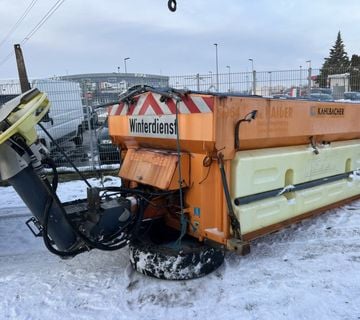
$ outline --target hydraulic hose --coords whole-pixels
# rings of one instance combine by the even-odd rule
[[[57,255],[64,257],[74,256],[75,255],[83,252],[88,251],[94,248],[104,251],[114,251],[122,248],[126,246],[128,239],[123,239],[121,243],[117,245],[111,245],[93,241],[86,236],[81,232],[78,229],[73,223],[66,213],[57,196],[48,182],[43,180],[44,183],[50,195],[49,198],[51,201],[47,201],[44,212],[44,218],[43,235],[45,244],[49,251]],[[76,235],[82,240],[87,247],[73,251],[60,251],[56,249],[52,246],[47,234],[48,222],[49,222],[50,208],[54,200],[59,203],[62,211],[66,220],[73,230]],[[141,223],[143,212],[144,209],[140,205],[140,210],[134,229],[137,225]],[[116,233],[121,234],[126,227],[128,227],[128,223]]]
[[[143,195],[160,196],[175,194],[177,191],[178,190],[172,191],[168,191],[156,192],[146,191],[138,189],[127,188],[123,187],[115,187],[111,186],[113,187],[105,187],[100,189],[103,191],[118,192],[123,193],[127,193]]]
[[[78,169],[68,156],[66,154],[56,141],[53,138],[50,134],[41,123],[37,123],[40,127],[45,133],[49,138],[54,145],[55,145],[65,158],[68,162],[74,169],[76,172],[88,187],[90,188],[92,187],[89,183],[85,177]]]
[[[61,257],[72,257],[78,254],[84,252],[89,250],[86,248],[81,248],[76,250],[70,251],[62,251],[55,249],[52,245],[48,235],[48,230],[49,214],[51,206],[52,206],[53,200],[51,197],[49,197],[46,204],[44,212],[44,223],[42,232],[43,238],[44,243],[47,249],[52,253]]]
[[[58,184],[58,180],[59,176],[57,171],[55,162],[50,158],[46,158],[42,160],[42,163],[48,165],[51,169],[53,173],[53,176],[51,184],[53,191],[56,192],[57,190]]]

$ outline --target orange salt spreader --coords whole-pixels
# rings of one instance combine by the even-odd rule
[[[70,257],[94,249],[113,251],[129,244],[131,265],[137,270],[145,274],[164,279],[190,279],[208,274],[222,264],[227,249],[244,255],[249,252],[251,240],[279,229],[287,225],[359,197],[360,193],[360,104],[269,99],[253,96],[249,97],[151,88],[146,86],[133,87],[120,97],[120,102],[109,107],[109,129],[113,142],[121,148],[122,162],[119,174],[122,179],[122,185],[107,187],[94,187],[78,172],[88,187],[87,198],[62,203],[57,194],[57,172],[53,160],[37,136],[35,128],[36,124],[56,143],[41,122],[49,121],[46,116],[51,108],[46,93],[28,87],[28,81],[23,81],[24,93],[0,107],[0,177],[11,184],[34,215],[26,222],[34,235],[42,238],[48,250],[61,257]],[[50,167],[53,172],[52,179],[48,180],[44,166]]]
[[[211,271],[222,263],[224,248],[243,254],[249,253],[249,241],[356,198],[360,196],[360,128],[358,124],[360,117],[360,105],[356,104],[302,100],[281,100],[258,97],[196,92],[138,86],[131,89],[121,97],[119,104],[109,107],[109,130],[113,143],[121,147],[122,163],[119,173],[125,188],[146,190],[159,195],[148,202],[143,213],[144,221],[148,221],[148,228],[140,238],[131,242],[131,262],[136,269],[144,273],[163,278],[177,278],[189,265],[176,266],[169,256],[181,257],[200,252],[194,265],[204,261],[201,255],[214,261],[204,269]],[[170,266],[165,263],[171,260]]]

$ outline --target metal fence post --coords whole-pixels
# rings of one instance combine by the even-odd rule
[[[256,95],[256,70],[253,70],[253,81],[252,94],[255,95]]]
[[[84,92],[83,93],[85,98],[86,108],[87,122],[89,133],[90,154],[90,163],[93,171],[95,171],[95,156],[93,142],[93,134],[91,122],[91,115],[89,102],[87,89],[87,85],[88,84],[84,83],[83,88],[84,88]]]
[[[308,69],[308,97],[310,97],[311,93],[311,81],[312,73],[312,69],[310,66]]]

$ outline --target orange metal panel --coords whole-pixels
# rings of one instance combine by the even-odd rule
[[[189,227],[189,232],[201,239],[206,238],[225,244],[225,239],[229,236],[228,219],[226,207],[224,204],[224,197],[219,168],[218,164],[216,160],[212,160],[210,167],[203,166],[204,154],[192,154],[191,159],[191,188],[186,190],[185,201],[191,224],[196,227],[196,233]]]
[[[254,121],[241,123],[239,132],[240,148],[241,150],[293,145],[307,144],[311,135],[318,141],[334,141],[360,138],[360,128],[357,123],[360,118],[360,106],[356,104],[291,100],[282,100],[248,97],[214,97],[214,107],[212,112],[200,113],[179,114],[179,134],[182,150],[189,152],[206,153],[221,149],[226,159],[231,159],[234,155],[234,130],[236,122],[253,110],[258,110],[258,115]],[[149,147],[175,149],[176,141],[175,137],[169,138],[150,137],[146,134],[135,136],[130,134],[129,127],[129,115],[116,115],[109,118],[110,133],[115,143],[127,147]]]
[[[182,98],[187,99],[190,113],[178,113],[180,147],[182,151],[192,154],[182,165],[184,177],[188,187],[185,191],[185,206],[194,229],[190,227],[188,232],[201,239],[208,238],[224,244],[231,234],[220,174],[215,155],[220,150],[224,154],[226,173],[230,184],[230,176],[229,163],[234,156],[235,124],[253,109],[258,111],[256,119],[250,122],[242,122],[239,128],[240,149],[246,150],[273,147],[308,144],[312,136],[317,142],[347,140],[360,138],[360,128],[358,124],[360,117],[360,104],[287,100],[277,100],[255,97],[224,97],[203,95],[204,100],[211,98],[211,107],[204,112],[190,112],[192,107],[188,96]],[[165,189],[177,189],[177,157],[164,151],[161,156],[156,152],[134,150],[138,148],[176,150],[176,136],[152,136],[148,133],[134,134],[130,132],[129,124],[131,119],[146,119],[156,118],[159,124],[163,116],[175,117],[173,113],[165,113],[165,106],[159,102],[155,103],[149,93],[137,98],[142,104],[141,110],[134,105],[125,112],[121,109],[109,117],[109,129],[113,142],[129,150],[119,174],[123,178]],[[203,165],[203,158],[208,155],[213,158],[210,168]],[[195,101],[202,95],[191,95]],[[191,175],[185,176],[191,170]],[[157,114],[149,114],[153,111]]]
[[[120,170],[119,175],[122,178],[140,183],[150,185],[165,190],[175,190],[179,188],[178,183],[178,157],[176,153],[141,149],[129,149],[126,155]],[[184,187],[189,185],[189,155],[185,154],[181,154],[181,168]]]
[[[215,131],[216,149],[225,148],[223,152],[226,158],[231,159],[234,154],[234,128],[237,121],[253,110],[259,110],[256,119],[251,122],[242,122],[239,131],[240,148],[241,150],[293,145],[308,144],[311,135],[318,141],[332,141],[356,139],[360,137],[360,128],[357,123],[360,118],[360,106],[357,104],[292,100],[276,100],[261,98],[250,98],[231,97],[221,100],[217,100],[214,110],[216,120]]]
[[[213,113],[200,113],[196,114],[178,114],[179,124],[179,136],[181,143],[181,150],[188,152],[206,152],[214,149],[214,120]],[[167,138],[151,137],[145,134],[141,136],[135,136],[130,134],[129,126],[130,116],[109,116],[109,131],[114,143],[125,148],[129,148],[150,147],[160,149],[176,149],[176,138]]]

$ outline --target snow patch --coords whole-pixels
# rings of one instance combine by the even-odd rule
[[[215,319],[270,319],[285,320],[290,319],[329,320],[357,319],[360,315],[360,272],[360,202],[356,201],[317,217],[252,242],[252,252],[243,258],[228,252],[223,266],[208,276],[190,281],[164,281],[148,277],[133,271],[129,264],[127,248],[113,252],[90,251],[69,260],[62,260],[46,251],[41,241],[33,236],[24,225],[25,217],[0,218],[0,319],[50,319],[54,320],[123,319],[138,319],[179,320],[196,318]],[[0,187],[0,214],[21,205],[17,196],[11,187]],[[80,181],[59,184],[65,198],[72,198],[74,194],[82,194],[87,187]],[[106,183],[118,183],[115,178]],[[28,209],[22,208],[23,214]]]

